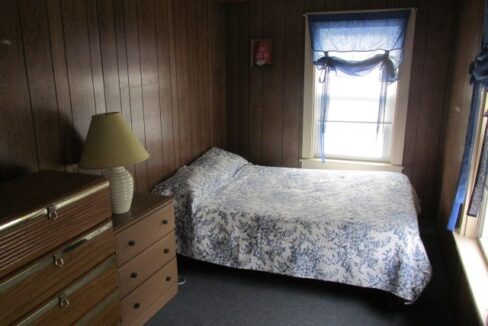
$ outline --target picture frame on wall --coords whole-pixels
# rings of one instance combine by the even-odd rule
[[[273,40],[269,38],[252,38],[250,47],[251,51],[250,66],[253,67],[272,67],[273,63]]]

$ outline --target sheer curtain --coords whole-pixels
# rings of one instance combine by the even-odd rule
[[[402,61],[404,44],[410,10],[396,10],[394,11],[317,14],[308,14],[308,20],[314,65],[320,73],[320,81],[323,85],[320,116],[320,145],[321,159],[325,159],[325,151],[323,138],[325,134],[325,123],[328,113],[328,74],[332,72],[354,76],[363,76],[380,67],[381,71],[380,79],[381,89],[379,96],[379,104],[377,122],[377,132],[384,118],[387,93],[387,85],[398,80],[398,69]],[[365,59],[356,61],[342,59],[338,56],[345,52],[356,52],[371,53]]]

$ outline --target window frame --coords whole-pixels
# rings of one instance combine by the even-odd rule
[[[483,193],[483,197],[478,218],[467,215],[469,204],[472,193],[481,156],[484,136],[486,128],[488,128],[488,118],[483,115],[488,109],[488,91],[486,90],[481,93],[480,107],[478,111],[478,123],[474,143],[475,149],[470,160],[475,163],[471,165],[465,203],[462,209],[460,226],[457,230],[457,233],[464,237],[476,239],[478,245],[487,263],[488,263],[488,248],[481,241],[482,232],[488,232],[488,191],[485,189]],[[488,233],[484,235],[488,237]]]
[[[403,8],[410,10],[410,16],[406,32],[403,61],[399,69],[399,77],[395,100],[395,109],[392,134],[390,160],[389,162],[362,161],[334,159],[326,159],[324,163],[318,158],[314,156],[315,140],[316,134],[314,129],[315,115],[314,117],[315,93],[315,70],[312,63],[312,55],[308,19],[305,23],[304,74],[303,122],[302,139],[301,168],[327,169],[384,170],[388,171],[401,172],[403,169],[403,154],[406,126],[412,62],[414,37],[415,32],[416,8]],[[377,10],[347,11],[327,12],[328,14],[333,13],[371,12],[390,11],[402,10],[402,8]],[[321,13],[309,13],[312,15]]]

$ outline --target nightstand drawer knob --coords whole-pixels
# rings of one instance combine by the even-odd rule
[[[128,242],[128,245],[132,247],[135,246],[135,241],[131,240]]]
[[[166,279],[167,282],[171,281],[172,277],[171,279],[171,276],[167,276]]]
[[[167,248],[164,249],[164,254],[167,254],[171,251]]]
[[[162,219],[162,224],[165,225],[169,224],[168,223],[168,220],[164,219],[163,221]]]
[[[140,307],[140,303],[135,303],[133,307],[135,308],[133,309],[139,309]]]
[[[137,272],[132,272],[130,276],[132,277],[130,278],[137,278],[138,274]]]

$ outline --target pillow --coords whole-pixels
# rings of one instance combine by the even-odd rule
[[[232,178],[241,167],[250,163],[240,156],[226,151],[219,148],[213,147],[193,162],[189,167],[205,175],[207,179],[212,179],[217,178],[227,180]]]
[[[173,195],[175,198],[175,211],[179,211],[185,215],[189,213],[207,196],[211,195],[218,189],[231,181],[232,177],[245,165],[250,163],[238,155],[217,148],[212,148],[196,160],[189,166],[185,166],[181,168],[170,178],[158,184],[153,188],[152,193],[164,195]]]

